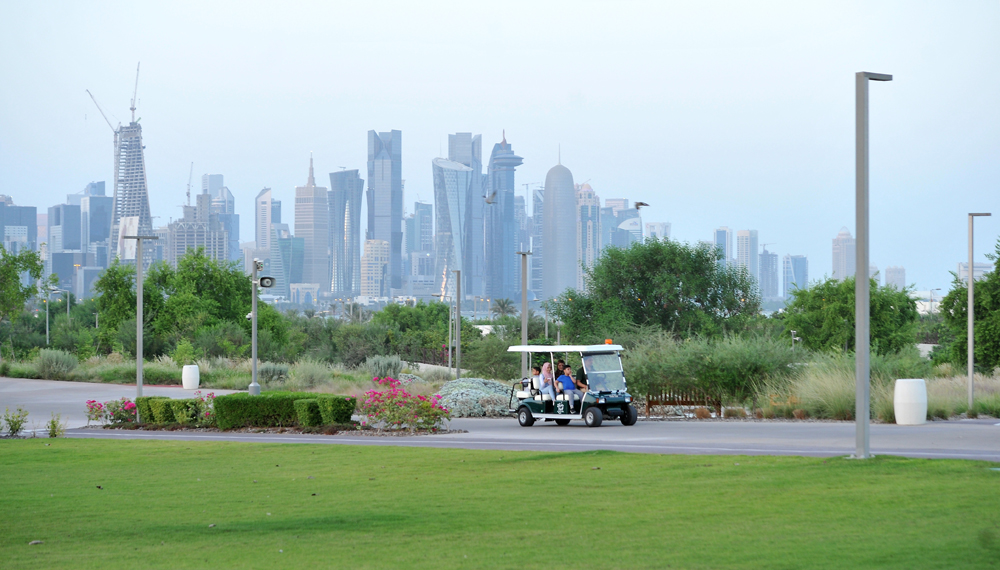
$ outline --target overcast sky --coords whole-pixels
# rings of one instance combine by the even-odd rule
[[[957,262],[967,257],[967,212],[993,212],[995,217],[977,219],[976,259],[994,248],[1000,229],[1000,2],[580,2],[240,2],[3,2],[0,11],[0,191],[42,211],[93,180],[112,182],[112,133],[85,92],[89,88],[114,122],[127,123],[137,61],[142,63],[138,89],[154,224],[179,217],[192,160],[197,192],[202,173],[221,173],[236,198],[243,241],[253,241],[252,199],[263,186],[274,188],[291,224],[294,187],[305,183],[310,151],[314,152],[318,184],[329,185],[328,173],[344,167],[366,173],[366,131],[402,130],[406,208],[432,197],[431,159],[446,152],[449,132],[483,134],[484,162],[503,131],[525,164],[517,170],[517,185],[541,183],[559,152],[577,182],[588,181],[601,197],[648,201],[643,220],[671,222],[673,238],[693,242],[710,239],[715,226],[756,230],[772,252],[808,255],[811,280],[831,273],[831,241],[843,225],[854,233],[854,73],[860,70],[894,74],[892,83],[871,83],[871,260],[877,266],[902,265],[916,288],[948,287]]]

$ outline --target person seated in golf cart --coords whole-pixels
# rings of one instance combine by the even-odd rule
[[[550,365],[546,363],[542,367],[534,366],[532,368],[533,373],[532,382],[541,394],[547,394],[554,401],[556,397],[555,387],[551,372],[549,372],[547,376],[543,371],[545,367]]]
[[[569,403],[570,401],[570,407],[575,408],[575,400],[582,402],[584,393],[577,388],[577,384],[572,375],[572,371],[571,367],[567,366],[563,369],[563,375],[558,378],[558,381],[561,385],[561,392]]]

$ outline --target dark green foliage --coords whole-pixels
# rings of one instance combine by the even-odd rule
[[[175,423],[176,421],[171,403],[171,399],[167,398],[161,399],[152,399],[148,401],[154,423],[165,424]]]
[[[217,426],[224,430],[245,427],[278,427],[295,425],[297,418],[294,401],[302,399],[315,399],[317,395],[312,393],[288,392],[265,392],[258,396],[251,396],[245,392],[217,397],[214,402],[214,407]]]
[[[791,338],[790,331],[794,329],[805,347],[819,351],[836,350],[853,351],[855,331],[855,278],[848,278],[841,281],[830,279],[813,285],[807,289],[797,289],[793,291],[794,299],[789,303],[783,318],[787,337]],[[870,296],[871,304],[871,344],[873,351],[879,354],[894,353],[914,344],[918,317],[915,301],[909,297],[907,288],[902,292],[891,286],[881,287],[872,279]]]
[[[509,346],[520,343],[508,335],[502,336],[495,334],[490,334],[471,344],[468,352],[463,354],[463,368],[468,367],[474,375],[484,378],[501,380],[506,381],[520,376],[521,354],[506,352]]]
[[[169,401],[172,413],[175,421],[180,424],[186,424],[197,423],[199,419],[198,414],[200,407],[200,401],[196,399],[173,399]]]
[[[987,372],[1000,366],[1000,271],[993,270],[974,283],[974,358],[977,368]],[[941,302],[940,311],[953,339],[947,352],[939,357],[940,362],[946,360],[963,367],[967,365],[968,287],[966,281],[959,281],[956,276],[951,289]],[[1000,255],[1000,238],[996,245],[995,253],[986,257],[996,263]]]
[[[583,292],[570,289],[563,293],[554,304],[555,315],[564,322],[563,337],[586,343],[601,342],[607,336],[634,326],[654,326],[677,335],[715,335],[727,330],[738,331],[760,310],[760,297],[753,280],[745,270],[719,266],[718,252],[706,246],[693,246],[674,241],[651,240],[631,245],[628,249],[606,248],[592,269],[587,271],[587,291]]]
[[[317,399],[300,399],[293,402],[296,414],[298,425],[302,427],[315,427],[323,424],[323,419],[320,413],[319,405]]]
[[[348,396],[319,395],[317,399],[320,414],[324,425],[339,424],[349,424],[357,405],[357,398]]]
[[[16,255],[8,253],[4,247],[0,244],[0,320],[11,320],[19,315],[28,299],[39,293],[35,283],[42,277],[43,263],[39,253],[31,250],[23,250]],[[27,273],[29,285],[23,285],[21,277]]]
[[[143,423],[157,423],[156,421],[150,405],[150,401],[155,400],[170,399],[165,396],[143,396],[141,397],[137,397],[135,401],[139,415],[139,420]]]

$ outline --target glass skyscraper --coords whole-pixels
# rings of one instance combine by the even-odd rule
[[[403,194],[401,173],[401,131],[397,130],[379,133],[371,129],[368,133],[368,190],[367,194],[368,222],[366,240],[381,240],[387,242],[389,246],[388,278],[389,288],[400,289],[402,284]]]
[[[332,259],[332,274],[331,289],[335,295],[355,296],[360,294],[361,276],[361,238],[360,217],[364,182],[360,177],[358,169],[329,173],[331,185],[328,195],[328,200],[330,227],[330,248]]]
[[[543,241],[545,250],[545,263],[543,267],[543,282],[542,297],[547,300],[556,298],[567,288],[575,287],[577,280],[577,269],[579,262],[576,253],[576,198],[572,174],[568,168],[559,164],[548,170],[545,182],[544,201]]]
[[[783,294],[786,299],[790,299],[793,289],[804,289],[808,287],[808,261],[806,256],[802,255],[785,255],[783,261]]]
[[[507,298],[513,300],[520,298],[520,261],[516,255],[519,245],[519,226],[516,215],[515,192],[515,169],[523,163],[523,159],[515,154],[504,136],[501,142],[495,144],[488,165],[486,189],[485,236],[486,265],[485,276],[485,295],[492,299]],[[571,201],[569,212],[573,211],[575,203]]]
[[[467,212],[471,195],[472,200],[480,199],[477,192],[470,192],[474,170],[463,164],[442,158],[437,158],[432,161],[432,167],[435,197],[436,231],[435,241],[437,256],[435,268],[436,286],[438,294],[454,296],[457,288],[453,271],[462,271],[463,278],[467,270],[465,262],[469,259],[466,254],[467,234]]]

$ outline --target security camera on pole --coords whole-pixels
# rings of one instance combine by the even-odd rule
[[[249,317],[252,324],[252,381],[248,389],[251,395],[259,395],[261,390],[260,386],[257,380],[257,369],[258,365],[257,350],[257,309],[258,287],[268,288],[273,287],[275,283],[275,279],[271,277],[258,277],[258,272],[264,269],[264,265],[262,261],[255,258],[253,262],[251,275],[252,289],[252,309]]]

